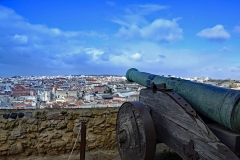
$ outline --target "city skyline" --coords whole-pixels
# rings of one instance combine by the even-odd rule
[[[142,71],[160,75],[174,75],[178,77],[200,77],[240,79],[240,65],[239,58],[240,48],[239,44],[240,32],[240,18],[236,15],[240,14],[238,7],[240,4],[237,0],[229,2],[225,0],[221,1],[214,0],[209,2],[195,1],[189,1],[185,3],[175,0],[165,2],[161,2],[153,0],[149,1],[144,0],[127,2],[121,1],[70,1],[22,0],[14,1],[0,0],[0,76],[61,75],[77,75],[81,74],[90,75],[124,75],[129,68],[136,68]]]

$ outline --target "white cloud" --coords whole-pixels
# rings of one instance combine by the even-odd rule
[[[228,69],[232,72],[240,72],[240,66],[233,66],[235,67],[231,67]]]
[[[86,48],[84,49],[87,55],[88,54],[89,54],[93,56],[93,60],[96,60],[94,61],[98,60],[98,57],[104,53],[104,51],[99,49],[93,48]]]
[[[137,25],[136,24],[132,24],[130,27],[122,26],[116,34],[117,37],[119,38],[130,39],[141,38],[145,39],[154,40],[161,42],[171,42],[181,40],[183,39],[183,30],[178,26],[177,21],[176,19],[171,20],[161,19],[157,19],[152,22],[152,23],[145,26],[141,28]]]
[[[18,43],[23,44],[27,44],[28,42],[28,37],[24,35],[20,35],[16,34],[13,36],[13,39]]]
[[[217,41],[221,42],[226,40],[230,38],[231,37],[229,33],[226,31],[222,25],[219,24],[217,25],[212,28],[203,29],[203,30],[197,33],[197,36],[210,40]]]
[[[93,62],[98,62],[103,53],[102,50],[93,46],[90,48],[86,43],[91,37],[91,41],[103,41],[108,38],[103,34],[93,31],[64,31],[58,28],[51,28],[45,25],[37,24],[32,24],[9,8],[0,5],[0,48],[1,55],[0,62],[0,66],[6,70],[0,70],[0,75],[19,74],[39,74],[43,73],[54,74],[54,72],[67,72],[68,70],[76,72],[76,68],[80,71],[90,65],[93,66],[98,65]],[[15,69],[17,65],[18,70]]]
[[[37,24],[32,24],[14,12],[13,10],[0,6],[0,67],[5,69],[0,71],[0,75],[33,75],[74,74],[100,74],[104,73],[111,74],[125,74],[128,69],[134,67],[140,70],[156,74],[183,76],[192,75],[196,76],[213,75],[217,75],[215,67],[221,62],[222,73],[217,76],[223,78],[223,73],[229,72],[230,67],[227,63],[226,57],[222,54],[212,53],[205,51],[199,52],[185,49],[185,50],[169,48],[164,48],[165,45],[159,45],[158,42],[170,42],[183,39],[183,31],[178,25],[177,19],[170,20],[166,19],[156,19],[149,22],[143,16],[139,16],[134,15],[141,10],[136,10],[133,15],[129,14],[119,20],[117,24],[120,24],[119,37],[131,39],[137,38],[148,39],[148,41],[129,41],[128,43],[114,39],[110,41],[104,41],[109,37],[96,31],[65,31],[58,28],[51,28],[45,25]],[[154,5],[150,11],[141,11],[143,15],[155,10]],[[222,50],[228,49],[228,47],[223,47]],[[232,71],[236,70],[234,67]],[[240,74],[233,74],[237,76]]]
[[[180,28],[179,27],[177,23],[177,20],[173,19],[172,21],[163,19],[157,19],[149,25],[145,27],[141,30],[141,34],[143,38],[152,39],[154,39],[158,41],[169,42],[175,41],[183,39],[183,30]]]
[[[122,16],[118,18],[113,19],[112,22],[121,25],[121,26],[118,31],[115,35],[116,37],[124,39],[143,39],[152,40],[160,42],[165,42],[170,43],[168,42],[178,41],[183,39],[183,31],[179,26],[177,22],[178,22],[179,18],[176,18],[171,20],[159,18],[155,18],[155,19],[149,22],[145,17],[155,12],[156,12],[169,8],[168,6],[159,5],[155,4],[146,4],[142,5],[133,5],[125,9],[126,13]]]
[[[131,59],[132,57],[135,61],[136,60],[140,59],[142,55],[140,53],[136,53],[132,55],[131,54]]]

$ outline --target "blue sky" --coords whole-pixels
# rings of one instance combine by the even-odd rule
[[[194,0],[185,1],[173,0],[166,1],[142,0],[137,0],[127,1],[123,0],[115,1],[106,1],[88,0],[89,1],[72,0],[0,0],[0,76],[27,75],[59,75],[92,74],[113,74],[124,75],[129,68],[136,68],[143,71],[161,75],[173,75],[183,77],[203,77],[240,79],[240,8],[240,1],[236,0],[229,1],[225,0],[198,1]]]

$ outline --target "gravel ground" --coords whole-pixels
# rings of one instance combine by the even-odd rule
[[[86,160],[121,160],[119,155],[118,150],[94,150],[86,152]],[[51,155],[36,156],[30,155],[32,156],[22,156],[16,155],[18,156],[0,156],[0,160],[68,160],[69,156],[70,155],[59,155],[49,156]],[[160,160],[161,158],[161,154],[164,150],[165,149],[169,149],[169,147],[163,144],[158,144],[157,146],[155,160]],[[71,160],[78,160],[80,159],[80,155],[78,154],[73,154],[70,159]]]

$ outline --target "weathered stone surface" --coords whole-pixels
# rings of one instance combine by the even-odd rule
[[[1,133],[0,136],[0,142],[5,141],[6,141],[8,137],[7,134],[8,133]]]
[[[34,116],[36,119],[40,119],[45,120],[46,118],[47,111],[46,113],[46,111],[42,111],[41,113],[41,111],[37,111],[37,113],[36,111]]]
[[[91,109],[81,109],[67,110],[68,113],[61,114],[61,110],[36,110],[24,111],[24,113],[31,112],[32,116],[25,116],[21,119],[17,118],[10,121],[0,117],[0,155],[4,155],[19,154],[23,155],[40,154],[51,154],[51,155],[63,153],[70,152],[73,146],[81,127],[81,122],[83,121],[87,122],[87,143],[86,150],[96,149],[94,148],[105,149],[112,148],[116,147],[115,129],[117,113],[112,113],[112,110],[116,110],[116,108],[93,108]],[[81,136],[79,136],[75,148],[78,152],[81,139]],[[4,113],[4,111],[0,110],[0,115]]]
[[[55,139],[61,138],[62,137],[62,133],[60,132],[56,132],[52,134],[52,138]]]
[[[13,130],[11,133],[11,136],[16,137],[22,136],[20,135],[22,134],[20,129],[15,129],[17,130]]]
[[[61,121],[57,124],[56,129],[58,129],[58,130],[67,128],[67,125],[63,119],[62,121]]]
[[[34,125],[38,124],[38,120],[34,118],[30,118],[25,122],[28,124],[36,124]]]
[[[25,115],[25,117],[32,117],[32,115],[33,117],[32,112],[26,112]]]
[[[104,112],[103,110],[103,114],[110,114],[110,111],[109,110],[105,110]]]
[[[80,127],[81,125],[80,121],[79,123],[74,123],[74,127]]]
[[[114,126],[110,127],[108,127],[104,130],[108,133],[112,133],[111,132],[115,131],[116,127]]]
[[[82,120],[79,119],[77,119],[73,121],[75,122],[73,123],[78,123]]]
[[[113,108],[109,111],[112,113],[118,113],[119,108]]]
[[[57,113],[53,114],[52,114],[46,117],[48,118],[45,119],[50,120],[64,120],[65,118],[66,117],[61,114]]]
[[[82,116],[85,117],[91,117],[93,114],[94,113],[88,110],[87,110],[83,112]]]
[[[0,123],[0,128],[6,129],[4,128],[6,128],[6,124],[2,123]]]
[[[8,120],[4,118],[0,118],[0,123],[6,124],[7,122],[8,124]]]
[[[106,120],[103,118],[95,118],[94,121],[94,125],[97,126],[100,124],[101,124]]]
[[[78,127],[74,127],[73,130],[74,133],[78,134],[81,128],[80,126]]]
[[[38,125],[36,125],[32,124],[34,125],[29,125],[28,128],[28,132],[37,132],[38,130]]]
[[[17,127],[21,130],[22,134],[24,134],[28,132],[28,124],[25,123],[20,125]]]
[[[31,139],[35,139],[36,137],[36,135],[34,134],[28,134],[28,137]]]
[[[102,116],[103,114],[101,110],[94,110],[92,111],[93,115],[94,116]]]
[[[2,129],[7,129],[11,130],[18,125],[18,122],[16,121],[8,121],[10,122],[6,123],[4,128]]]
[[[30,117],[24,116],[26,117],[23,117],[20,121],[21,123],[20,124],[26,123],[27,121]]]
[[[108,124],[113,125],[117,124],[116,123],[116,118],[108,118],[107,120]]]
[[[66,124],[67,122],[68,124],[68,120],[67,117],[64,118]]]
[[[73,133],[69,132],[67,134],[66,132],[62,138],[62,140],[66,143],[71,142],[73,137]]]
[[[68,120],[74,120],[79,118],[80,116],[79,115],[81,114],[77,113],[69,113],[67,116]]]
[[[39,128],[39,131],[41,131],[49,127],[50,127],[51,123],[50,121],[42,121]]]
[[[23,147],[21,143],[19,142],[17,142],[11,146],[9,150],[9,154],[18,154],[23,152]]]
[[[74,126],[74,123],[71,121],[69,121],[67,125],[67,129],[68,131],[72,131]]]
[[[60,114],[65,115],[67,114],[67,111],[61,111]]]
[[[10,146],[10,144],[4,144],[0,146],[0,152],[9,150]]]
[[[56,125],[60,122],[62,121],[60,120],[50,120],[50,121],[52,125]]]
[[[57,148],[61,147],[65,145],[65,142],[63,141],[54,141],[56,142],[52,142],[51,144],[53,148]]]

